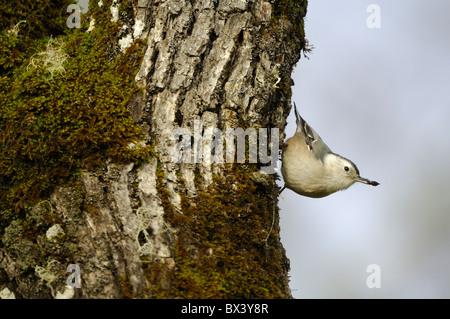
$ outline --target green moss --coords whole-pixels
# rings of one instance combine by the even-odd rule
[[[158,298],[178,297],[183,298],[278,298],[287,297],[282,287],[287,288],[283,274],[288,271],[280,266],[280,256],[284,256],[284,250],[275,240],[266,245],[265,240],[271,225],[273,209],[272,203],[273,198],[252,180],[252,175],[257,169],[256,165],[237,165],[226,169],[226,178],[215,177],[211,186],[204,190],[199,176],[195,180],[198,192],[195,198],[182,197],[182,214],[176,212],[169,206],[165,206],[165,219],[178,231],[173,247],[176,268],[169,272],[163,263],[154,260],[147,264],[146,275],[154,288],[153,295]],[[168,193],[160,193],[163,203],[168,201]],[[163,279],[167,282],[168,289],[162,289],[160,284]],[[278,229],[274,229],[270,237],[278,236]]]
[[[26,203],[35,203],[48,195],[54,185],[69,179],[81,169],[91,169],[109,158],[118,163],[125,162],[143,162],[150,154],[150,147],[134,147],[143,139],[143,135],[126,110],[126,106],[133,93],[138,91],[133,84],[135,74],[140,64],[146,44],[144,40],[137,40],[124,54],[117,57],[116,36],[121,23],[111,23],[107,10],[98,9],[92,13],[96,18],[96,25],[102,25],[89,33],[82,29],[69,29],[68,35],[57,38],[45,38],[35,41],[35,52],[7,75],[0,79],[0,173],[0,209],[23,209]],[[40,56],[51,61],[55,51],[66,56],[61,61],[57,72],[51,73],[48,62],[32,60]],[[8,68],[20,63],[21,58],[10,60],[3,63],[3,67]],[[52,40],[60,46],[50,54],[48,42]],[[9,37],[9,47],[13,49],[17,41]],[[2,33],[0,40],[4,38]]]
[[[66,28],[66,20],[68,16],[66,10],[68,5],[76,1],[70,0],[66,0],[55,2],[44,0],[12,0],[8,1],[2,1],[0,5],[0,10],[2,18],[0,21],[0,30],[5,30],[10,29],[16,25],[19,21],[27,21],[27,24],[22,27],[25,36],[34,39],[40,38],[44,35],[55,35],[63,34]]]
[[[133,299],[133,294],[132,285],[126,275],[122,276],[121,276],[118,278],[121,289],[121,292],[122,298],[127,299]]]
[[[0,34],[0,75],[7,73],[12,69],[20,65],[23,59],[23,52],[20,47],[20,42],[17,36],[12,35],[6,31],[1,31]]]
[[[294,45],[299,46],[299,50],[303,50],[304,52],[308,53],[307,41],[305,37],[304,21],[307,11],[308,0],[278,0],[273,2],[272,9],[272,15],[270,23],[268,26],[262,26],[260,30],[262,35],[275,35],[278,37],[283,37],[283,43],[290,46]],[[277,30],[281,20],[289,21],[289,29]]]
[[[304,18],[306,14],[307,10],[307,0],[278,0],[274,2],[272,16],[272,24],[281,19],[285,19],[289,20],[292,24],[293,32],[302,36],[303,37],[305,36],[304,29]]]
[[[133,6],[132,1],[127,1],[122,3],[121,3],[119,7],[119,15],[120,15],[122,19],[128,19],[132,18],[133,14]]]
[[[3,76],[8,75],[24,61],[31,53],[35,45],[35,40],[43,37],[51,35],[55,36],[62,35],[67,28],[66,23],[67,15],[66,10],[68,5],[74,1],[70,0],[64,0],[57,3],[45,0],[12,0],[10,1],[2,1],[0,4],[0,14],[2,18],[0,20],[0,80]]]

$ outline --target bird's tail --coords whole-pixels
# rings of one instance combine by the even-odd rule
[[[294,104],[294,108],[296,119],[297,128],[304,130],[305,124],[306,123],[305,121],[300,115],[296,106],[295,101]]]

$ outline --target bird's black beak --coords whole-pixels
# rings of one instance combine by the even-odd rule
[[[369,179],[364,178],[359,176],[356,180],[359,182],[370,185],[374,186],[378,186],[379,184],[378,182],[369,180]]]

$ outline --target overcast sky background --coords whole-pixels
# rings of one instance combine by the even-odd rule
[[[309,60],[301,58],[294,71],[293,97],[303,117],[321,136],[333,151],[350,159],[357,164],[362,176],[381,182],[379,187],[357,184],[346,190],[321,199],[302,197],[289,190],[283,192],[279,202],[281,238],[291,264],[291,287],[294,298],[450,298],[450,26],[450,1],[442,0],[351,1],[310,0],[305,24],[307,38],[315,48]],[[378,264],[381,270],[381,287],[369,289],[366,284],[369,264]],[[371,14],[366,11],[369,4],[377,4],[381,10],[381,28],[367,28],[367,19]],[[291,111],[286,132],[289,138],[295,132],[295,118]]]

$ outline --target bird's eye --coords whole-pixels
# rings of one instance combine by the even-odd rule
[[[344,169],[345,171],[349,171],[349,167],[347,166],[345,166]]]

